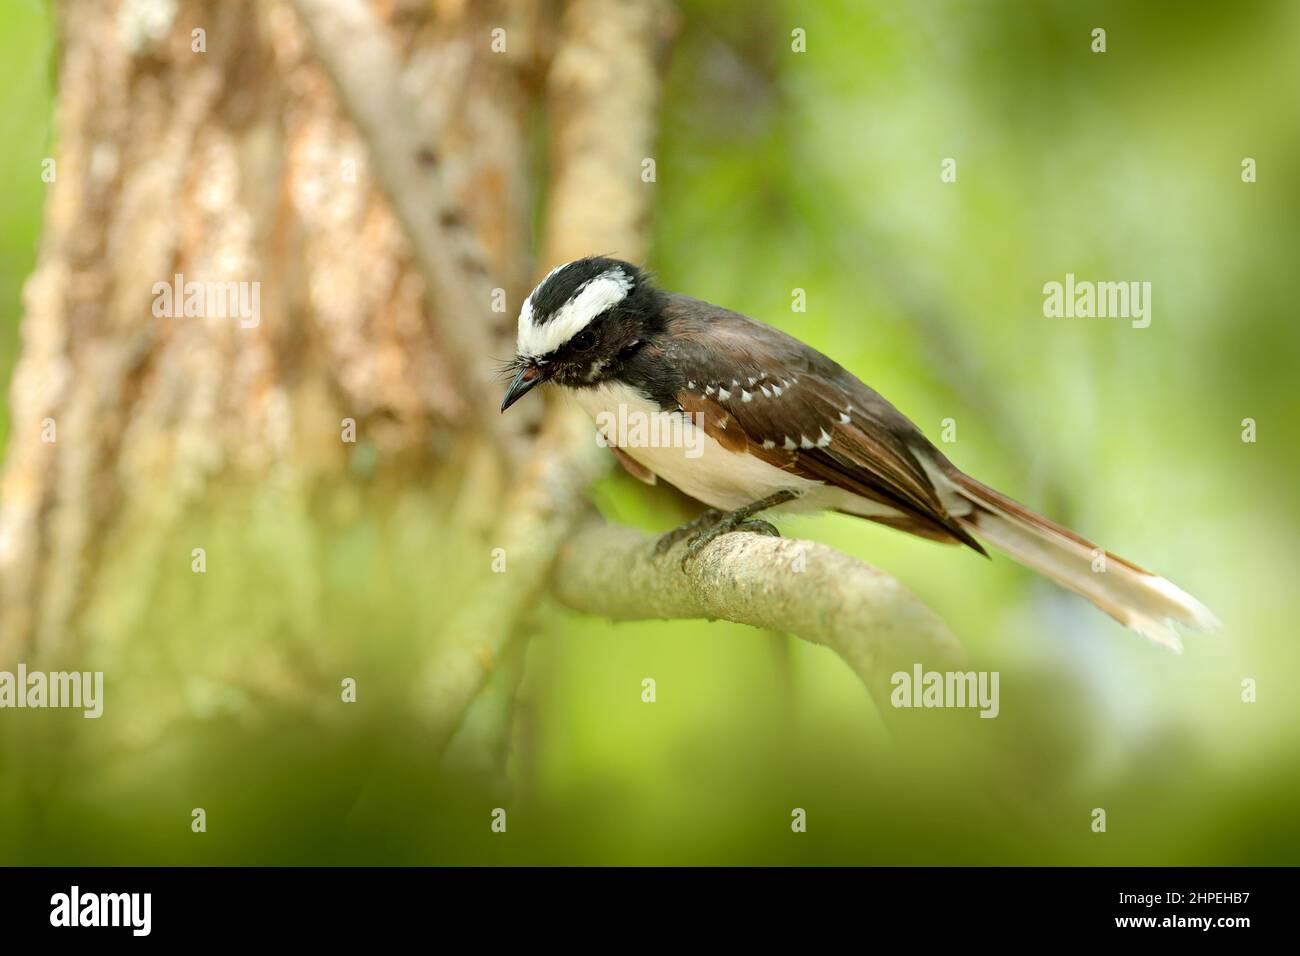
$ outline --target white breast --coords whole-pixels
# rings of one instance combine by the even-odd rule
[[[796,476],[748,454],[731,452],[710,437],[683,412],[666,413],[633,388],[617,383],[608,383],[572,391],[577,403],[593,418],[608,444],[616,445],[641,464],[688,495],[717,509],[732,510],[754,502],[785,488],[799,492],[803,496],[781,510],[815,510],[828,507],[842,507],[840,500],[844,493],[819,482]]]

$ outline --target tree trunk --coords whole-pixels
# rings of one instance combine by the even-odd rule
[[[414,656],[441,615],[465,561],[454,542],[477,540],[505,478],[461,426],[470,413],[439,331],[406,236],[372,173],[372,161],[286,1],[67,3],[60,8],[56,171],[37,268],[27,285],[0,516],[0,661],[49,661],[102,670],[121,696],[140,690],[165,707],[135,729],[146,736],[210,698],[310,702],[364,665],[357,651],[381,639]],[[498,358],[511,354],[513,314],[531,279],[532,116],[544,90],[540,3],[381,3],[418,114],[409,121],[437,138],[437,166],[475,259],[456,265],[481,272],[497,290],[492,339]],[[161,286],[239,283],[258,315],[185,317],[159,316]],[[496,27],[505,29],[505,52],[491,49]]]

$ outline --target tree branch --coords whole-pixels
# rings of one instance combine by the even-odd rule
[[[620,620],[695,618],[723,619],[788,633],[835,650],[863,681],[886,721],[890,715],[890,675],[920,662],[929,670],[964,670],[964,651],[942,620],[893,577],[840,552],[813,542],[741,533],[723,535],[700,553],[684,575],[680,567],[684,544],[656,558],[651,537],[630,528],[589,520],[567,542],[559,555],[553,579],[554,594],[571,609]]]

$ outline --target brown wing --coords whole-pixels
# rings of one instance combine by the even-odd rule
[[[825,356],[779,331],[730,312],[689,300],[689,310],[682,315],[673,331],[674,366],[686,377],[676,391],[676,405],[702,416],[706,432],[729,450],[746,452],[802,477],[821,481],[897,509],[902,515],[874,520],[936,540],[959,541],[984,554],[984,549],[948,512],[913,449],[924,450],[931,446],[918,429],[886,400]],[[714,311],[701,317],[699,305]]]

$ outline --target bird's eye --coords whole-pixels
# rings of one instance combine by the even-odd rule
[[[582,331],[572,338],[570,345],[575,351],[582,352],[590,350],[595,345],[595,335],[589,331]]]

